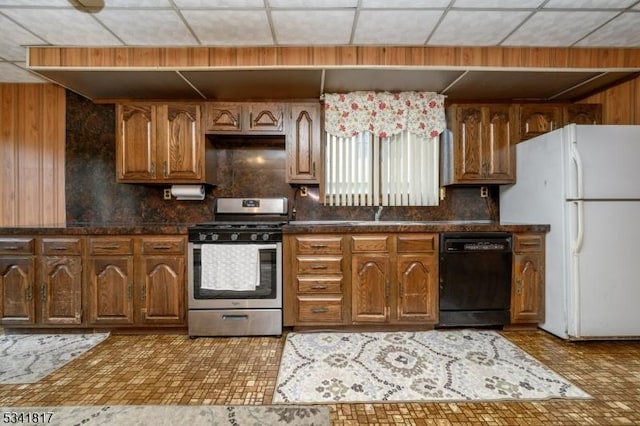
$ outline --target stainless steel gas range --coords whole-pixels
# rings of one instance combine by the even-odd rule
[[[190,337],[205,336],[282,335],[282,227],[287,221],[288,203],[286,198],[217,198],[215,206],[215,221],[195,225],[189,228],[188,272],[188,332]]]

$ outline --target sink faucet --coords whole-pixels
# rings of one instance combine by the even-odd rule
[[[374,216],[374,220],[379,222],[380,218],[383,208],[383,206],[378,206],[376,210]]]

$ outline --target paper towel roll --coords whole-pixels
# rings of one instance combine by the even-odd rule
[[[204,185],[173,185],[171,188],[171,195],[175,197],[178,200],[203,200],[205,196],[205,192]]]

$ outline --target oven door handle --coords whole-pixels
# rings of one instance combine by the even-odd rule
[[[223,320],[248,320],[249,318],[249,316],[248,315],[236,314],[226,314],[222,315]]]

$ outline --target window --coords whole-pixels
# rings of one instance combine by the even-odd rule
[[[445,126],[444,119],[443,96],[425,92],[403,92],[398,94],[366,92],[355,92],[347,94],[325,94],[325,163],[324,204],[336,206],[432,206],[438,204],[439,166],[438,136]]]

